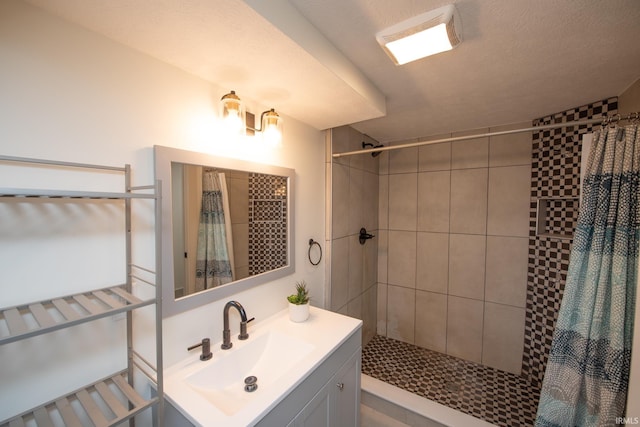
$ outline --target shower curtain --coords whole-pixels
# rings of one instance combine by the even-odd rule
[[[605,128],[595,133],[583,185],[582,203],[575,232],[564,296],[559,313],[542,388],[535,426],[607,426],[618,425],[624,413],[628,385],[638,261],[639,219],[638,197],[640,176],[640,149],[637,135],[638,125]]]
[[[198,231],[196,265],[196,290],[203,290],[219,286],[233,281],[232,248],[229,207],[224,173],[204,170],[202,174],[202,203]]]

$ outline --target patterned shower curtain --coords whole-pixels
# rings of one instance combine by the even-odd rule
[[[573,243],[566,285],[543,383],[535,426],[612,426],[620,424],[620,419],[624,414],[629,377],[638,260],[639,216],[638,196],[640,177],[640,150],[637,133],[639,126],[605,128],[595,133],[583,185],[583,197]]]
[[[223,191],[226,191],[223,174],[217,172],[204,170],[202,174],[203,183],[202,192],[202,202],[198,232],[196,263],[196,290],[203,290],[219,286],[232,281],[232,269],[228,241],[225,210],[225,204]]]

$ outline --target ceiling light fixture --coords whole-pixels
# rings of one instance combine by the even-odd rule
[[[377,41],[397,66],[428,56],[453,49],[461,43],[461,22],[457,11],[454,5],[447,5],[437,9],[415,16],[383,30],[376,34]]]
[[[231,131],[253,136],[256,132],[260,132],[264,141],[271,144],[277,144],[282,140],[283,120],[279,114],[273,108],[263,112],[260,117],[260,128],[255,128],[255,116],[251,113],[246,113],[242,100],[236,95],[235,91],[232,91],[221,98],[221,106],[222,110],[221,114],[225,127]]]

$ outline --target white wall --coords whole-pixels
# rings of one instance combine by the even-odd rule
[[[222,88],[16,0],[2,0],[0,8],[0,154],[120,166],[128,162],[132,165],[134,186],[153,182],[153,145],[162,145],[290,167],[296,169],[295,196],[296,274],[234,296],[257,321],[285,308],[285,296],[291,292],[295,280],[305,279],[311,287],[315,305],[324,306],[324,261],[315,268],[307,262],[308,239],[322,241],[324,230],[324,134],[286,116],[282,146],[266,148],[251,140],[229,143],[216,128],[217,100],[232,88],[245,98],[241,87]],[[20,204],[0,212],[0,308],[28,302],[32,298],[68,294],[87,284],[83,281],[62,279],[79,269],[92,285],[122,278],[124,269],[118,264],[122,254],[122,239],[112,237],[122,229],[111,221],[109,213],[118,210],[109,204],[98,208],[42,205],[31,209]],[[0,348],[0,420],[68,391],[123,361],[117,344],[122,340],[122,322],[106,320]],[[226,299],[164,321],[165,366],[186,356],[186,347],[208,336],[215,342],[221,340],[223,305]],[[113,186],[111,177],[95,179],[50,175],[38,167],[25,173],[0,163],[0,187],[50,184],[85,189],[95,184]],[[81,249],[86,235],[94,239],[89,252]],[[249,110],[257,114],[267,107],[249,103]],[[42,218],[33,226],[14,217],[26,219]],[[53,223],[64,238],[48,232]],[[152,260],[152,249],[144,250],[141,257]],[[143,245],[153,248],[150,231]]]

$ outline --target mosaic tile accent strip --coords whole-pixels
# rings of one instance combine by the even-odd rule
[[[285,266],[287,262],[287,178],[278,176],[255,173],[249,173],[249,275],[254,275]]]
[[[539,397],[539,388],[520,376],[388,338],[376,335],[363,349],[362,362],[362,373],[418,395],[502,427],[533,426]]]
[[[283,200],[261,200],[253,199],[253,221],[257,223],[260,222],[281,222],[286,219],[284,218]]]
[[[535,384],[541,384],[543,379],[558,312],[562,298],[571,249],[571,237],[577,221],[580,192],[581,139],[583,135],[594,131],[599,124],[537,131],[533,133],[529,247],[528,276],[524,348],[522,374]],[[597,118],[617,113],[618,98],[614,97],[570,110],[534,120],[533,126]],[[547,204],[545,228],[546,235],[536,236],[538,199],[544,199]]]

